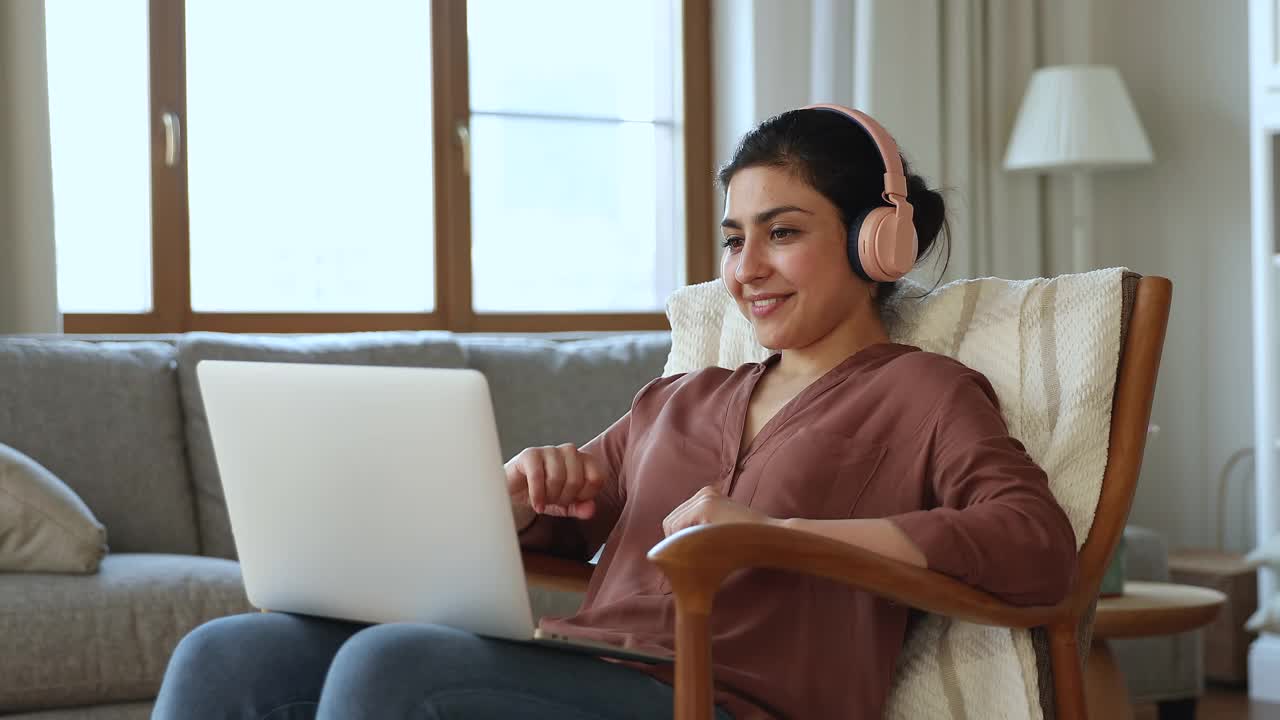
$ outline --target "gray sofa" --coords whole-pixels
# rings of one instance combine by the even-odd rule
[[[1117,639],[1110,642],[1117,663],[1123,671],[1130,694],[1135,704],[1152,703],[1157,704],[1159,720],[1181,720],[1195,717],[1196,705],[1205,688],[1202,631],[1197,630],[1176,635],[1131,639]],[[1164,538],[1153,530],[1131,525],[1124,530],[1126,574],[1128,580],[1169,582],[1168,549]]]
[[[639,333],[601,337],[459,335],[423,332],[298,336],[242,336],[201,333],[141,338],[0,337],[0,441],[33,457],[75,490],[107,528],[110,551],[96,575],[0,574],[0,717],[50,720],[147,718],[170,652],[187,631],[208,619],[248,610],[195,374],[195,366],[202,358],[476,368],[488,377],[505,456],[531,445],[586,441],[626,411],[636,390],[661,372],[670,344],[666,333]],[[1200,693],[1198,642],[1194,636],[1117,649],[1123,668],[1143,678],[1136,689],[1144,699],[1175,700]],[[1130,566],[1146,577],[1164,572],[1163,545],[1135,536],[1130,542]],[[537,613],[571,613],[579,597],[534,588],[530,591]],[[1151,673],[1157,655],[1175,676]]]
[[[186,632],[210,618],[251,610],[244,595],[194,369],[205,358],[475,368],[488,377],[503,450],[508,456],[529,445],[587,441],[627,410],[636,390],[661,373],[670,343],[665,332],[579,339],[452,335],[444,333],[374,333],[296,337],[196,334],[143,340],[0,338],[0,440],[37,460],[77,492],[107,529],[110,552],[95,575],[0,574],[0,716],[37,720],[147,718],[171,650]],[[576,596],[533,590],[538,612],[570,612],[577,603]]]

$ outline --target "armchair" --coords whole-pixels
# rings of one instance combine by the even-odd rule
[[[666,538],[647,554],[670,579],[676,606],[675,714],[676,720],[709,720],[713,715],[709,619],[715,594],[725,577],[739,568],[761,567],[806,573],[836,580],[930,613],[979,624],[1012,628],[1042,628],[1047,636],[1052,679],[1052,706],[1043,709],[1059,718],[1087,718],[1082,657],[1102,576],[1122,532],[1133,498],[1141,463],[1170,306],[1172,286],[1167,278],[1149,277],[1136,280],[1136,292],[1125,295],[1121,318],[1121,335],[1104,476],[1093,522],[1081,549],[1076,584],[1063,602],[1047,607],[1016,607],[935,571],[913,567],[837,541],[800,531],[753,525],[725,525],[691,528]],[[584,590],[592,566],[525,552],[525,567],[530,582],[565,589]]]

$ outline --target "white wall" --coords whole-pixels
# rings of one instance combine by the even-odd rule
[[[1245,4],[1176,0],[1083,0],[1067,4],[1039,0],[1032,8],[1040,64],[1089,61],[1116,65],[1127,82],[1156,153],[1153,166],[1093,176],[1095,259],[1099,265],[1126,265],[1142,273],[1169,276],[1174,282],[1174,304],[1152,419],[1163,431],[1149,443],[1132,519],[1165,533],[1172,545],[1209,545],[1216,536],[1214,479],[1234,449],[1251,444],[1247,43]],[[935,174],[951,160],[938,117],[957,102],[952,88],[918,87],[938,81],[938,58],[957,63],[953,50],[928,41],[895,60],[893,36],[938,39],[942,23],[955,21],[935,0],[894,3],[856,0],[716,0],[716,158],[723,162],[739,134],[769,114],[808,102],[823,83],[814,81],[819,59],[806,51],[811,24],[834,7],[853,39],[853,86],[847,98],[880,116],[915,155],[922,173]],[[1049,274],[1070,271],[1069,231],[1070,185],[1065,179],[1047,177],[1038,228],[1027,230],[1032,237],[1043,230],[1044,266]],[[1228,545],[1238,550],[1252,545],[1251,464],[1238,464],[1230,495]],[[826,87],[839,91],[850,75],[841,70]],[[868,35],[873,24],[879,40],[867,58]]]
[[[1163,430],[1148,446],[1131,520],[1165,532],[1173,545],[1208,545],[1216,536],[1214,479],[1233,449],[1252,444],[1248,110],[1246,6],[1243,2],[1208,3],[1197,0],[1093,1],[1091,50],[1094,61],[1117,66],[1127,83],[1157,156],[1153,166],[1094,176],[1096,259],[1102,265],[1126,265],[1144,273],[1166,275],[1174,284],[1173,306],[1152,418]],[[1237,550],[1252,546],[1252,466],[1247,462],[1236,466],[1227,539]]]
[[[1168,276],[1174,281],[1174,303],[1152,417],[1163,431],[1149,443],[1131,519],[1165,533],[1172,546],[1208,546],[1216,540],[1216,475],[1232,451],[1252,443],[1252,411],[1249,248],[1247,40],[1245,3],[1207,3],[1196,0],[1084,0],[1068,4],[1039,0],[1032,9],[1040,64],[1093,62],[1116,65],[1128,84],[1156,152],[1156,163],[1149,167],[1097,175],[1093,179],[1095,262],[1100,266],[1126,265],[1142,273]],[[872,54],[877,67],[858,69],[858,100],[895,129],[905,147],[916,149],[926,174],[948,163],[952,148],[935,149],[946,137],[933,113],[947,112],[937,101],[940,93],[954,107],[953,86],[936,91],[926,84],[936,77],[937,49],[894,58],[894,49],[907,44],[884,42]],[[1050,274],[1072,271],[1069,234],[1070,184],[1066,178],[1045,177],[1039,228],[1028,228],[1029,239],[1043,229],[1044,271]],[[873,14],[878,36],[939,38],[938,5],[931,0],[907,3],[874,3],[872,13],[859,13],[859,32],[867,28],[866,18]],[[1253,545],[1251,464],[1237,465],[1227,506],[1227,546],[1240,551]],[[993,0],[988,10],[1027,9]],[[958,61],[945,47],[947,63]]]
[[[811,0],[714,0],[712,7],[713,44],[714,144],[714,159],[718,167],[729,160],[739,138],[759,122],[773,115],[811,102]]]

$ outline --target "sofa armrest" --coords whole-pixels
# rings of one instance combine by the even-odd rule
[[[1125,678],[1134,703],[1156,702],[1196,698],[1204,693],[1203,631],[1196,630],[1175,635],[1110,641],[1116,660]],[[1167,543],[1162,535],[1150,529],[1128,524],[1124,530],[1126,579],[1162,582],[1170,581]]]

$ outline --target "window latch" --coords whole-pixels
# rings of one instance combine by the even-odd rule
[[[471,168],[471,156],[469,130],[467,125],[460,121],[456,126],[455,131],[461,150],[462,168],[465,175],[469,176]]]
[[[161,116],[161,121],[163,126],[165,146],[164,153],[164,162],[166,167],[172,168],[178,164],[181,153],[181,124],[178,115],[171,111],[164,111]]]

